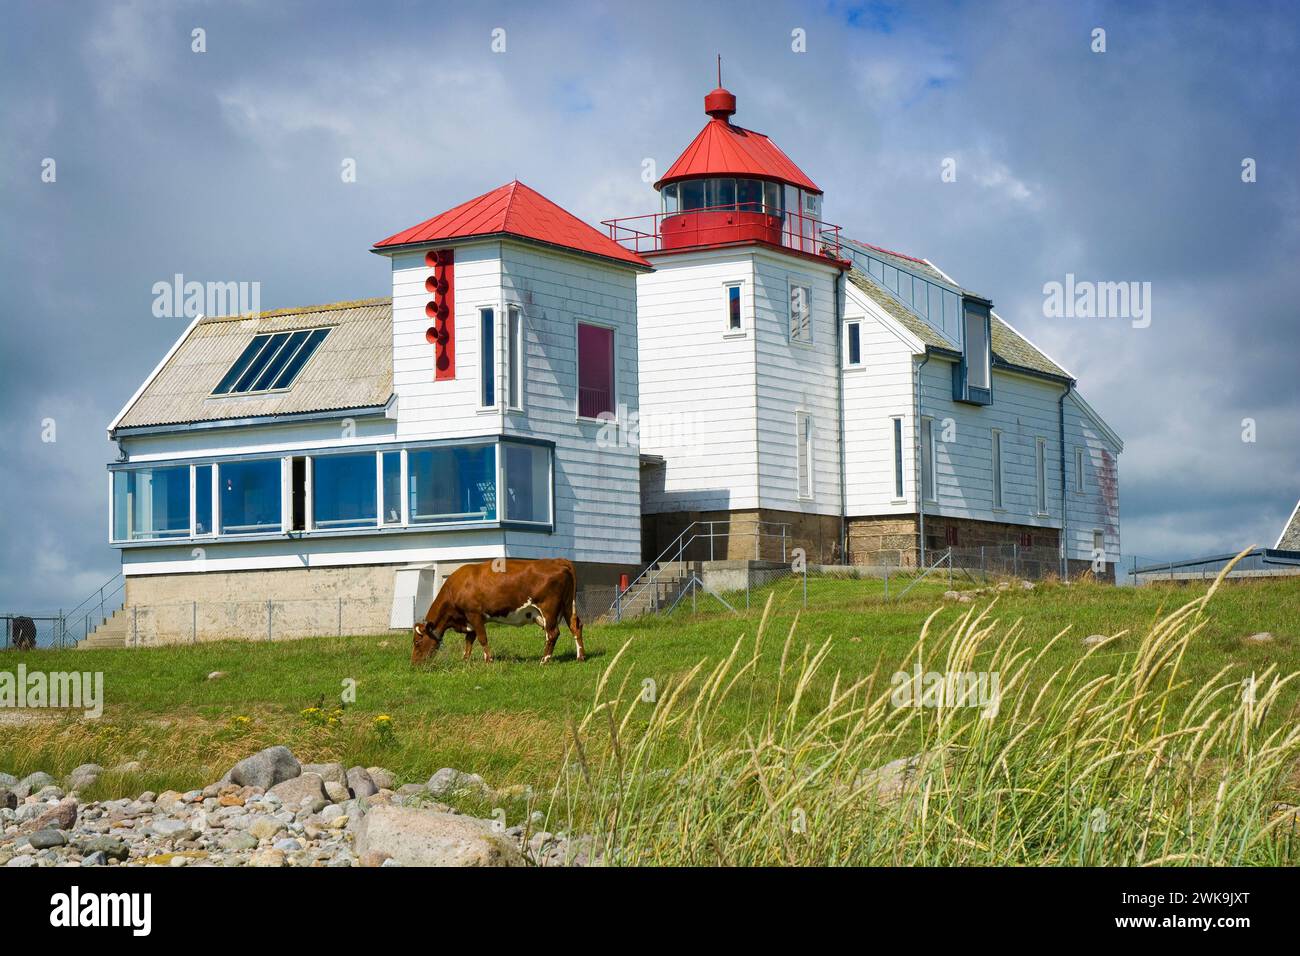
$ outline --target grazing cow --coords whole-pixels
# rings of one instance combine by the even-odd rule
[[[542,663],[550,662],[563,618],[576,640],[578,661],[585,660],[581,623],[576,606],[576,572],[572,563],[565,559],[519,560],[498,559],[491,562],[463,566],[449,576],[433,601],[423,621],[414,625],[412,664],[418,664],[437,652],[446,632],[464,633],[465,637],[464,659],[469,660],[475,638],[481,644],[484,661],[492,660],[487,640],[486,623],[492,620],[516,626],[532,621],[543,627],[546,639]]]

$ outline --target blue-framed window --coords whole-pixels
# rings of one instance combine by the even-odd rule
[[[119,540],[148,540],[190,536],[190,481],[188,464],[168,467],[148,468],[115,472],[113,478],[113,521],[114,537]]]
[[[481,383],[480,406],[485,408],[496,406],[495,377],[495,338],[494,334],[495,312],[490,308],[484,308],[480,310],[480,379]]]
[[[233,535],[278,532],[282,526],[282,464],[279,458],[221,462],[218,467],[220,520],[220,534]]]
[[[410,522],[415,523],[441,523],[475,521],[493,521],[497,519],[496,475],[496,444],[412,449],[408,454],[408,477]]]
[[[551,457],[548,447],[526,444],[505,443],[501,445],[503,458],[505,521],[549,524],[551,520]]]
[[[329,333],[327,328],[256,334],[213,391],[213,396],[282,390],[290,387],[299,372]]]
[[[374,452],[356,454],[335,454],[319,456],[312,460],[312,526],[318,529],[372,527],[377,523],[376,463]]]
[[[903,442],[902,419],[895,416],[892,420],[894,456],[894,499],[904,499],[904,474],[903,465],[904,459]]]
[[[845,331],[845,364],[849,367],[859,367],[862,363],[861,332],[861,321],[851,321],[846,324]]]
[[[202,464],[195,466],[194,482],[195,516],[194,535],[199,536],[209,535],[215,532],[212,521],[212,478],[213,464]]]

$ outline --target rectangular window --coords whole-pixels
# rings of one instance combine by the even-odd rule
[[[935,463],[936,453],[933,426],[933,420],[927,417],[921,419],[921,471],[923,500],[936,501],[935,478]]]
[[[1004,509],[1003,480],[1002,433],[995,428],[992,432],[991,453],[991,463],[993,487],[993,509]]]
[[[808,343],[812,341],[811,317],[811,294],[809,286],[791,283],[789,289],[790,293],[789,312],[789,339],[793,342]]]
[[[113,473],[114,523],[114,539],[123,541],[186,537],[190,536],[190,469],[188,465],[167,467],[120,470]]]
[[[534,445],[503,443],[502,447],[505,490],[505,520],[526,522],[549,523],[551,519],[550,508],[551,479],[550,472],[550,454],[547,448]]]
[[[1076,493],[1083,494],[1085,489],[1085,482],[1084,473],[1085,461],[1084,450],[1079,447],[1075,447],[1075,480],[1074,484]]]
[[[578,385],[578,417],[594,419],[604,415],[611,418],[615,413],[614,330],[603,327],[578,323],[577,330]]]
[[[413,449],[408,452],[409,520],[413,523],[434,523],[485,520],[497,520],[495,445],[478,446]]]
[[[291,458],[289,474],[290,481],[289,494],[290,492],[289,526],[292,531],[307,531],[308,495],[308,483],[307,479],[308,459],[304,456]]]
[[[797,493],[800,498],[808,499],[813,497],[813,429],[811,416],[804,412],[796,412],[797,446]]]
[[[904,498],[904,471],[903,467],[904,455],[903,451],[902,418],[892,418],[893,426],[894,456],[894,498],[900,500]]]
[[[1047,500],[1046,453],[1045,440],[1039,437],[1036,441],[1035,461],[1036,473],[1037,505],[1038,514],[1047,515]]]
[[[490,308],[480,309],[480,372],[481,384],[480,407],[495,407],[495,385],[494,310]]]
[[[508,392],[507,399],[509,407],[513,409],[522,409],[522,403],[524,372],[524,350],[522,312],[517,306],[508,306],[507,311],[508,320],[507,341],[507,364]]]
[[[194,466],[194,498],[195,504],[194,531],[195,535],[211,535],[214,530],[212,522],[212,474],[213,466],[208,464]]]
[[[334,454],[318,456],[312,460],[312,526],[321,530],[367,527],[375,527],[377,514],[376,465],[374,453],[352,455]]]
[[[272,533],[280,531],[282,526],[281,500],[282,496],[281,461],[277,459],[227,462],[219,464],[220,506],[220,530],[222,534]]]
[[[1101,557],[1104,561],[1105,555],[1105,548],[1104,535],[1101,530],[1093,530],[1093,554],[1094,558]]]
[[[726,329],[730,332],[743,331],[741,304],[741,287],[739,283],[725,285],[726,305]]]
[[[387,525],[399,525],[402,521],[401,488],[401,451],[383,452],[381,456],[382,486],[382,524]]]
[[[255,335],[213,391],[214,396],[286,389],[291,385],[298,373],[328,334],[330,329],[310,329]]]
[[[990,332],[991,314],[987,304],[969,299],[963,299],[962,330],[963,352],[960,362],[953,365],[953,400],[974,404],[986,405],[991,403],[991,345]]]
[[[861,322],[847,322],[846,329],[845,358],[847,366],[854,367],[862,365],[861,346]]]

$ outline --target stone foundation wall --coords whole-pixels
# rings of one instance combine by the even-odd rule
[[[238,639],[262,641],[359,634],[389,635],[397,633],[390,628],[396,570],[404,564],[235,571],[216,571],[186,574],[129,576],[125,583],[125,634],[128,647]],[[591,609],[613,601],[620,573],[635,575],[637,568],[577,562],[579,613],[591,617]],[[462,563],[438,562],[440,580]]]
[[[808,514],[767,509],[733,511],[699,511],[647,514],[642,516],[643,562],[654,561],[692,522],[718,522],[713,539],[709,541],[707,528],[698,527],[693,531],[698,536],[683,557],[688,560],[790,562],[795,548],[803,548],[809,563],[840,563],[839,548],[840,519],[836,516]],[[781,534],[780,525],[786,525],[785,538]]]

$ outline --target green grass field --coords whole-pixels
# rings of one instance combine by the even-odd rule
[[[728,655],[739,638],[753,640],[767,593],[774,597],[767,652],[755,666],[744,694],[725,700],[717,715],[719,733],[736,730],[776,700],[781,647],[799,610],[791,655],[831,642],[807,696],[824,697],[834,683],[847,684],[874,673],[878,687],[887,687],[890,674],[911,665],[910,655],[925,619],[938,608],[933,635],[974,606],[1005,626],[1020,620],[1024,647],[1040,648],[1062,629],[1069,632],[1034,667],[1042,677],[1081,658],[1083,636],[1129,632],[1092,655],[1078,679],[1115,670],[1159,617],[1203,592],[1205,588],[1168,586],[1121,589],[1093,584],[1047,585],[977,597],[973,606],[943,601],[937,584],[896,603],[882,602],[880,581],[812,579],[805,611],[799,583],[788,581],[754,594],[751,611],[732,614],[701,597],[698,614],[587,626],[588,661],[577,663],[571,639],[563,633],[554,663],[540,666],[541,635],[537,629],[492,627],[489,635],[496,661],[460,661],[461,641],[452,636],[432,665],[411,669],[407,635],[218,643],[124,651],[53,651],[23,655],[28,669],[103,671],[105,710],[99,721],[39,712],[28,721],[0,711],[0,769],[20,775],[39,769],[58,775],[88,761],[106,766],[139,759],[146,770],[129,778],[106,774],[91,796],[134,795],[145,789],[200,787],[216,779],[235,761],[264,746],[286,743],[302,760],[389,767],[404,781],[422,781],[442,765],[480,773],[492,784],[553,785],[568,742],[567,723],[589,713],[602,672],[626,643],[616,676],[640,694],[648,679],[662,692],[703,660],[710,666]],[[1225,585],[1214,598],[1205,628],[1196,634],[1182,662],[1183,689],[1172,695],[1175,707],[1226,666],[1235,680],[1274,666],[1284,673],[1300,670],[1300,579]],[[302,713],[323,699],[327,713],[336,705],[345,681],[355,681],[356,699],[331,723]],[[1288,684],[1274,713],[1295,714],[1297,688]],[[1240,639],[1259,630],[1273,632],[1275,643],[1252,647]],[[373,727],[377,716],[390,715],[395,734],[387,741]],[[13,671],[20,659],[16,653],[0,657],[0,669]],[[894,749],[907,753],[913,734],[901,734]],[[229,675],[213,682],[205,677],[214,670]]]

